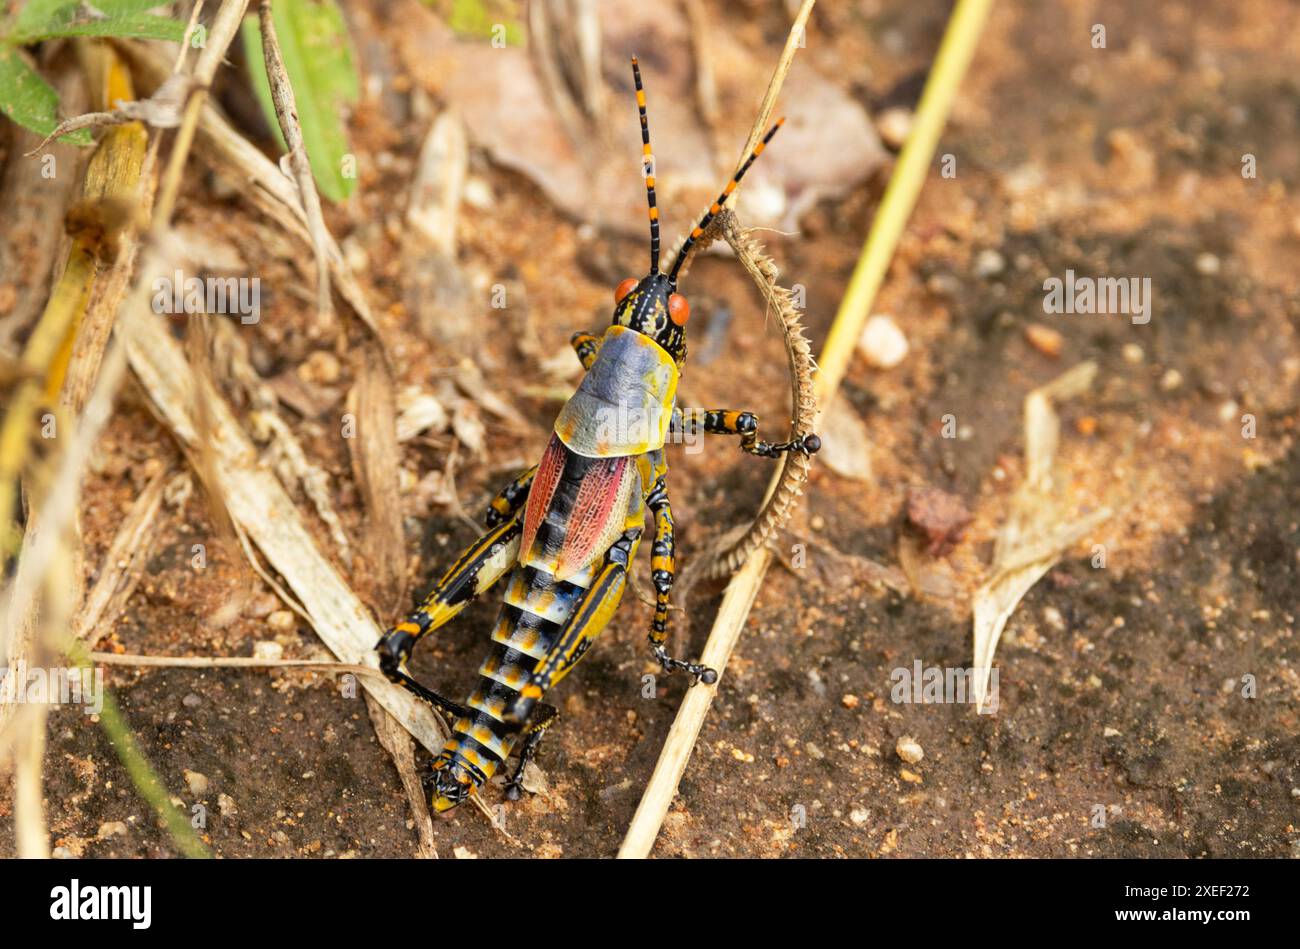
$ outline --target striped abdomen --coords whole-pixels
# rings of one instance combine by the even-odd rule
[[[433,766],[435,773],[434,807],[445,811],[461,801],[471,786],[480,786],[488,781],[505,761],[519,735],[518,727],[504,723],[505,710],[512,706],[537,663],[549,653],[583,591],[587,588],[593,572],[590,568],[564,582],[556,580],[550,573],[532,566],[519,565],[512,573],[492,636],[492,645],[479,670],[479,684],[465,703],[468,715],[454,722],[453,733]]]

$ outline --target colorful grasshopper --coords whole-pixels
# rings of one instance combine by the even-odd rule
[[[657,603],[649,636],[654,656],[666,672],[685,670],[695,681],[716,682],[715,670],[667,655],[669,597],[674,578],[674,540],[663,447],[669,434],[708,433],[738,435],[744,451],[769,458],[788,451],[816,452],[821,445],[815,434],[777,445],[759,441],[756,416],[748,412],[676,409],[674,393],[686,354],[685,329],[690,306],[677,291],[677,277],[689,252],[781,124],[766,134],[683,244],[667,274],[659,269],[660,235],[644,90],[635,56],[632,62],[642,134],[651,235],[649,274],[640,280],[631,277],[617,285],[612,323],[601,338],[580,331],[571,340],[587,375],[560,413],[540,464],[513,480],[492,502],[486,518],[490,530],[463,553],[412,615],[389,631],[377,646],[384,674],[433,705],[451,720],[453,733],[424,781],[437,811],[448,811],[489,780],[523,737],[519,762],[505,789],[508,799],[519,799],[526,764],[534,757],[545,729],[557,719],[557,709],[539,700],[572,669],[611,618],[619,603],[649,515],[653,518],[652,574]],[[480,684],[462,707],[411,679],[406,664],[418,639],[448,622],[471,601],[509,573],[504,602],[492,635],[494,648],[479,670]]]

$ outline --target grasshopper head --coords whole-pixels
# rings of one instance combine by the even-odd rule
[[[637,331],[650,337],[671,356],[680,368],[686,356],[685,326],[689,316],[689,305],[685,297],[677,293],[674,282],[664,273],[654,272],[641,279],[629,278],[621,282],[615,290],[615,308],[612,322]]]

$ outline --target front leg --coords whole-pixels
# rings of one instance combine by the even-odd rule
[[[573,334],[571,338],[571,344],[580,360],[584,370],[589,370],[594,362],[599,349],[600,341],[598,337],[584,331],[580,331]]]
[[[720,409],[708,410],[696,409],[674,410],[670,426],[670,433],[691,435],[702,432],[709,434],[739,435],[742,450],[757,456],[776,458],[783,452],[798,451],[808,454],[816,453],[821,447],[821,440],[816,434],[810,433],[787,442],[767,443],[758,438],[758,418],[754,413]]]
[[[648,637],[655,657],[666,673],[682,670],[708,685],[717,681],[717,672],[709,667],[668,656],[665,646],[668,634],[670,595],[675,576],[675,543],[672,511],[666,488],[665,476],[660,475],[646,500],[647,507],[653,513],[655,529],[651,564],[653,581],[656,591],[656,607],[650,633]]]

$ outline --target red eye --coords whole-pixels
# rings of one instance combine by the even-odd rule
[[[637,285],[639,281],[634,278],[627,278],[616,287],[614,295],[616,304],[621,302]]]
[[[673,323],[678,326],[684,326],[689,318],[689,305],[684,296],[675,293],[670,295],[668,302],[668,308],[670,317]]]

